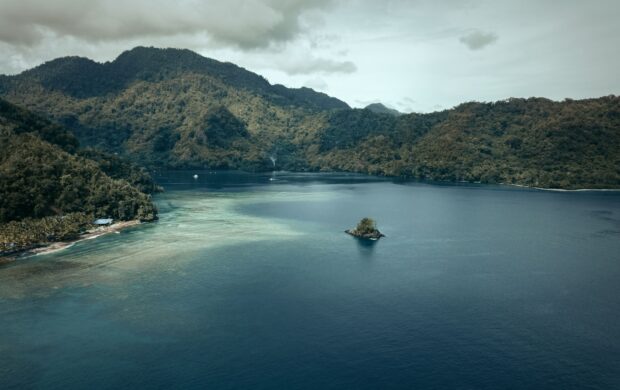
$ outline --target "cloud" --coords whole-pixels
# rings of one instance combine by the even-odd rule
[[[314,78],[306,81],[303,86],[306,87],[311,88],[318,91],[322,91],[324,92],[328,90],[328,84],[321,78]]]
[[[329,7],[333,0],[181,0],[173,2],[162,0],[103,0],[85,1],[63,0],[3,0],[0,4],[0,41],[16,46],[33,47],[46,39],[70,37],[92,43],[97,43],[138,38],[205,34],[215,42],[247,49],[261,48],[295,39],[303,28],[302,17],[306,14]]]
[[[495,42],[498,38],[496,34],[491,32],[485,33],[477,30],[459,38],[459,41],[465,45],[471,50],[479,50]]]
[[[340,61],[317,57],[296,57],[284,59],[279,63],[277,64],[277,68],[289,75],[327,74],[342,73],[349,74],[357,71],[357,66],[351,61]]]
[[[404,97],[404,98],[396,103],[394,108],[403,113],[410,113],[415,111],[414,108],[417,104],[415,100],[408,97]]]
[[[371,104],[380,103],[380,101],[376,99],[371,100],[359,99],[355,99],[354,101],[356,106],[359,107],[365,107]]]
[[[378,99],[396,106],[399,101],[423,112],[451,107],[463,101],[502,99],[509,96],[546,96],[557,100],[567,96],[578,98],[618,93],[620,86],[617,70],[620,66],[620,53],[617,49],[620,24],[616,21],[620,6],[618,0],[599,0],[595,8],[587,2],[569,1],[561,7],[553,0],[528,0],[517,2],[481,0],[388,0],[381,2],[364,0],[38,0],[0,0],[0,73],[16,73],[60,56],[77,55],[100,61],[111,61],[120,53],[135,46],[148,46],[188,48],[208,57],[235,63],[264,76],[273,83],[298,86],[316,78],[325,79],[331,94],[347,101]],[[406,95],[417,102],[407,102]],[[480,55],[492,51],[494,56]]]

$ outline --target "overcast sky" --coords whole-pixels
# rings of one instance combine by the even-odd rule
[[[426,112],[450,107],[465,101],[491,101],[514,97],[542,96],[554,99],[595,97],[620,93],[620,1],[616,0],[493,0],[188,0],[173,1],[155,0],[0,0],[0,73],[13,74],[60,56],[79,55],[102,61],[112,60],[122,52],[137,45],[188,48],[208,57],[235,63],[264,76],[271,82],[293,87],[308,86],[344,100],[352,106],[359,107],[378,101],[404,112]]]

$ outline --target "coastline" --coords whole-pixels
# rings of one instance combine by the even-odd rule
[[[509,186],[527,189],[560,192],[620,192],[620,188],[550,188],[511,183],[506,182],[492,183],[478,181],[456,180],[439,180],[427,179],[411,176],[392,175],[377,173],[373,174],[363,171],[325,170],[313,170],[309,169],[303,170],[262,170],[254,171],[239,169],[210,169],[202,167],[198,167],[194,169],[190,168],[176,169],[161,169],[158,173],[166,172],[199,173],[202,175],[211,175],[221,173],[228,173],[249,174],[247,175],[272,173],[279,174],[293,174],[298,175],[302,174],[313,175],[355,175],[363,177],[370,177],[385,180],[401,180],[405,182],[412,182],[428,184],[467,184]],[[168,183],[171,184],[181,184],[179,183]]]
[[[552,188],[548,188],[532,186],[523,185],[519,184],[507,183],[500,183],[500,185],[504,185],[516,187],[520,188],[540,190],[544,191],[561,192],[620,192],[620,189],[614,188],[603,188],[599,189],[593,188],[580,188],[574,189]]]
[[[22,257],[27,257],[35,255],[43,255],[57,252],[68,248],[81,241],[83,241],[97,238],[104,235],[117,232],[129,227],[141,224],[141,220],[132,220],[128,221],[118,222],[108,226],[98,227],[89,230],[82,234],[77,238],[73,240],[51,242],[39,247],[28,249],[15,253],[6,256],[0,257],[0,265],[14,261]]]

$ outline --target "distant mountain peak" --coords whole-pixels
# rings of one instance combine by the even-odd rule
[[[365,109],[369,110],[375,113],[386,114],[397,116],[402,115],[402,113],[395,109],[390,108],[386,106],[381,103],[372,103],[365,107]]]
[[[125,56],[143,55],[147,54],[154,55],[169,53],[167,54],[175,53],[181,55],[189,55],[195,57],[201,57],[200,55],[188,49],[176,48],[161,48],[150,46],[137,46],[133,48],[126,50],[120,54],[117,58]]]
[[[285,106],[290,105],[320,110],[331,109],[345,109],[349,107],[346,103],[336,98],[308,89],[293,89],[278,85],[272,85],[263,77],[234,64],[205,57],[188,49],[160,48],[139,46],[122,53],[112,62],[99,63],[85,57],[63,57],[45,63],[15,76],[0,77],[0,92],[11,88],[11,83],[23,81],[40,83],[48,91],[59,91],[74,98],[82,99],[113,94],[117,94],[136,81],[158,82],[188,73],[211,77],[235,89],[250,91],[256,95],[269,98],[274,103]]]
[[[207,58],[187,49],[165,48],[160,48],[139,46],[132,49],[125,51],[118,56],[111,64],[117,67],[130,66],[136,68],[148,68],[152,70],[163,67],[170,69],[175,68],[181,70],[196,70],[219,64],[225,64],[213,59]]]

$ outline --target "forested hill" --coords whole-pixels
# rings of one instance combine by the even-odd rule
[[[98,162],[77,154],[77,140],[65,129],[0,99],[0,223],[76,213],[80,213],[91,218],[108,217],[120,220],[140,219],[151,220],[156,219],[156,210],[148,195],[141,191],[151,191],[155,189],[147,173],[127,163],[115,162],[113,157],[98,156]],[[112,161],[113,166],[106,166],[110,176],[101,168],[105,161]],[[129,182],[134,181],[142,187],[137,188]]]
[[[555,101],[541,98],[513,99],[491,103],[466,103],[449,110],[426,114],[391,115],[373,106],[368,109],[351,109],[343,102],[309,89],[293,89],[270,85],[264,78],[234,65],[205,58],[187,50],[137,48],[121,54],[114,62],[100,64],[84,58],[60,58],[16,76],[0,76],[0,96],[36,112],[70,129],[82,145],[128,157],[144,165],[174,168],[232,168],[250,170],[272,170],[271,157],[277,157],[277,169],[304,170],[336,170],[439,180],[521,184],[531,186],[569,188],[620,188],[620,98],[611,96],[594,99]]]
[[[555,101],[537,98],[508,100],[492,103],[465,103],[450,110],[429,114],[408,114],[397,118],[387,115],[374,115],[367,110],[354,110],[342,111],[331,116],[327,127],[319,132],[316,139],[318,147],[310,159],[317,168],[353,171],[437,180],[516,184],[552,188],[620,188],[620,97],[610,96],[596,99]]]
[[[382,114],[388,114],[398,116],[403,114],[398,111],[398,110],[387,107],[381,103],[373,103],[366,106],[365,109],[369,110],[375,113]]]
[[[267,169],[270,165],[269,155],[276,152],[292,150],[293,132],[317,125],[305,120],[310,117],[321,119],[324,112],[336,109],[348,109],[347,103],[307,88],[292,89],[270,84],[262,77],[234,65],[202,57],[188,50],[143,48],[139,47],[121,54],[114,62],[100,64],[85,58],[70,57],[54,60],[15,76],[0,76],[0,95],[13,103],[21,105],[70,129],[83,145],[130,156],[146,165],[162,165],[175,168],[208,166],[223,168],[242,167],[248,169]]]
[[[280,85],[272,85],[263,77],[231,63],[227,63],[204,57],[189,50],[137,47],[123,53],[112,62],[98,63],[87,58],[77,57],[65,57],[52,60],[16,76],[4,80],[0,88],[6,90],[34,82],[49,91],[58,91],[71,97],[83,99],[119,93],[133,83],[139,81],[158,82],[186,74],[193,74],[207,76],[218,80],[228,87],[249,91],[278,105],[287,106],[300,106],[319,110],[338,108],[349,108],[346,103],[322,93],[316,92],[308,88],[291,89]]]

